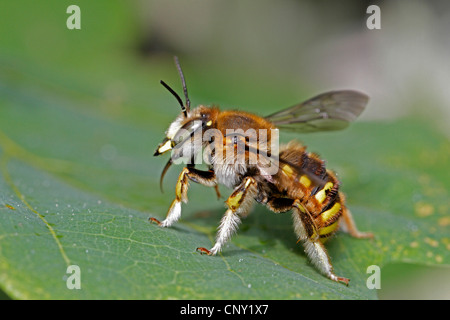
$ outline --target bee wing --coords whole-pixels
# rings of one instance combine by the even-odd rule
[[[348,90],[341,91],[332,91],[318,95],[302,103],[293,106],[265,117],[280,129],[304,133],[322,131],[339,130],[348,126],[349,122],[353,121],[361,114],[368,102],[368,96],[360,92]]]

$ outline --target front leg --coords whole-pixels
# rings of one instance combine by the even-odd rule
[[[176,186],[175,198],[170,206],[167,214],[165,219],[161,222],[154,218],[150,218],[149,220],[156,223],[162,227],[169,227],[179,219],[181,215],[181,202],[187,203],[188,199],[187,197],[188,181],[190,180],[203,185],[210,187],[215,187],[217,193],[217,182],[215,174],[213,171],[203,171],[192,168],[185,167],[179,176]]]
[[[246,216],[250,210],[257,192],[257,182],[251,177],[246,177],[238,187],[237,186],[226,202],[228,208],[221,221],[217,235],[215,245],[209,250],[202,247],[196,249],[201,253],[205,253],[209,255],[214,255],[221,251],[223,246],[237,230],[241,221],[239,216]]]

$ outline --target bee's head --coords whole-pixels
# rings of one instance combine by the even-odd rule
[[[195,155],[202,144],[202,137],[201,132],[206,128],[212,126],[212,116],[216,113],[214,108],[209,108],[201,106],[192,110],[190,108],[190,101],[188,97],[187,90],[183,74],[177,58],[175,56],[175,62],[177,66],[182,82],[185,99],[185,104],[178,94],[163,81],[161,79],[161,84],[174,95],[181,107],[181,113],[171,124],[166,132],[166,136],[156,149],[154,156],[158,156],[165,153],[170,150],[172,151],[171,157],[168,161],[161,175],[161,183],[166,172],[171,165],[173,161],[188,155]]]
[[[188,97],[187,89],[183,73],[177,57],[175,55],[174,59],[181,78],[185,99],[185,104],[180,97],[171,87],[161,80],[160,82],[168,91],[172,93],[177,100],[181,107],[181,112],[182,112],[170,126],[166,133],[166,138],[159,145],[154,154],[154,156],[160,155],[170,150],[175,146],[174,142],[177,135],[184,123],[190,116],[190,101]]]
[[[190,111],[185,115],[183,111],[170,125],[166,132],[166,136],[158,146],[153,156],[158,156],[165,153],[170,150],[174,151],[179,150],[185,145],[192,144],[192,141],[196,133],[200,133],[207,129],[212,127],[215,118],[218,111],[218,108],[211,108],[200,105],[200,106]]]
[[[214,116],[217,113],[215,108],[211,108],[200,106],[191,111],[190,106],[190,101],[188,97],[187,89],[183,73],[182,71],[177,57],[174,57],[177,68],[179,72],[182,83],[185,100],[185,104],[180,97],[171,87],[161,80],[160,82],[177,100],[181,108],[181,113],[171,124],[166,132],[166,136],[156,149],[154,156],[158,156],[176,148],[180,148],[185,142],[190,141],[194,134],[212,125]]]

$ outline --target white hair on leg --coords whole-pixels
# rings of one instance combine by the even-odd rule
[[[331,264],[330,260],[322,243],[318,241],[314,242],[308,239],[303,242],[304,249],[307,255],[313,264],[321,273],[334,280],[333,275],[337,280],[337,278],[333,273],[333,268]]]
[[[342,282],[348,285],[349,279],[343,277],[339,277],[334,274],[332,265],[330,259],[324,246],[320,240],[313,240],[309,237],[304,223],[305,223],[302,219],[298,209],[294,208],[293,212],[294,230],[300,242],[302,242],[305,252],[313,265],[324,275],[333,280],[338,282]]]
[[[237,230],[240,223],[241,222],[240,217],[246,217],[251,209],[257,190],[257,186],[255,180],[248,176],[235,190],[226,202],[229,207],[223,217],[216,237],[216,242],[209,254],[214,255],[221,251],[222,246],[226,243]]]
[[[173,224],[178,221],[178,220],[181,216],[181,201],[179,201],[175,199],[172,203],[170,207],[167,215],[165,220],[162,221],[160,225],[162,227],[169,227]]]
[[[239,225],[241,221],[237,213],[232,211],[231,209],[228,209],[222,219],[219,228],[216,238],[216,243],[210,251],[210,255],[215,255],[221,251],[222,247],[231,237],[237,230]]]

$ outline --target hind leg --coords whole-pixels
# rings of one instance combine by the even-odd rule
[[[348,286],[349,279],[342,277],[336,276],[333,270],[333,267],[327,252],[319,237],[319,231],[313,219],[309,213],[300,202],[299,200],[295,200],[293,204],[293,213],[294,229],[300,242],[301,241],[305,249],[306,254],[316,268],[323,274],[332,280],[338,282],[342,282]]]
[[[341,223],[341,229],[352,236],[359,239],[372,238],[374,237],[374,234],[370,232],[362,232],[358,230],[350,211],[345,205],[342,205],[342,217],[341,221],[344,223]],[[344,198],[342,194],[340,194],[342,204],[343,202],[344,204]]]

